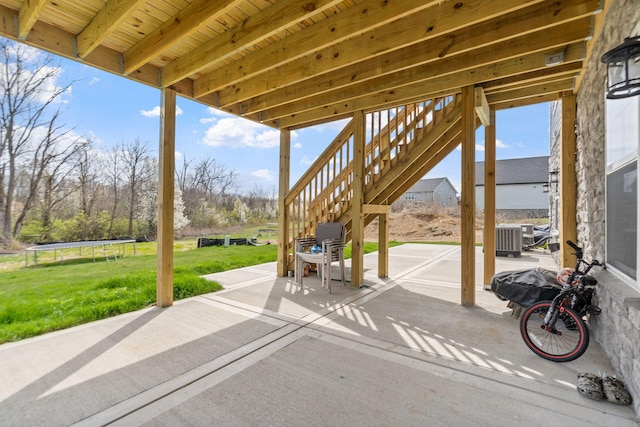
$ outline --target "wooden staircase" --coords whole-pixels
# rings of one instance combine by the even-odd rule
[[[364,204],[369,205],[389,205],[399,198],[458,145],[461,132],[461,100],[459,94],[418,102],[391,109],[366,114],[366,126],[364,188]],[[341,132],[286,195],[284,201],[285,213],[289,223],[287,248],[288,258],[285,262],[288,270],[293,270],[293,258],[290,252],[295,238],[313,235],[317,222],[340,221],[347,226],[347,241],[351,240],[353,182],[354,128],[352,120]],[[376,214],[364,214],[365,226],[375,218]]]

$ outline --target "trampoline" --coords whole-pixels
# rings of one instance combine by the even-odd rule
[[[111,240],[89,241],[67,242],[37,245],[25,249],[25,262],[28,267],[30,254],[33,253],[33,264],[37,265],[38,252],[45,251],[54,251],[54,262],[57,259],[58,251],[63,264],[64,257],[63,250],[78,249],[82,257],[82,248],[90,248],[93,261],[95,263],[95,251],[96,247],[101,247],[103,254],[107,261],[111,260],[108,253],[110,252],[113,259],[116,260],[124,255],[124,244],[132,244],[134,256],[136,255],[136,239],[126,240]]]

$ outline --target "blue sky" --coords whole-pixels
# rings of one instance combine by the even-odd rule
[[[159,114],[160,90],[68,60],[60,59],[61,68],[60,83],[73,82],[71,92],[65,96],[63,121],[79,135],[92,137],[97,143],[96,148],[105,151],[115,144],[130,142],[137,138],[150,143],[156,153],[159,139]],[[176,126],[176,163],[180,165],[184,157],[191,159],[210,156],[219,164],[238,172],[239,191],[245,193],[257,188],[269,192],[278,192],[279,134],[277,130],[212,109],[191,100],[179,97],[177,101],[178,112]],[[547,103],[497,112],[496,129],[498,143],[497,158],[502,159],[549,155],[549,107]],[[295,131],[292,135],[291,166],[291,184],[295,182],[338,133],[345,122],[339,122]],[[429,178],[447,177],[460,191],[460,151],[456,150],[425,176]],[[481,126],[477,135],[476,161],[484,159],[484,131]]]

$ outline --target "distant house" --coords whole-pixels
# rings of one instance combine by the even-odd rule
[[[504,214],[520,215],[538,217],[547,217],[549,210],[549,195],[545,190],[543,186],[549,182],[549,156],[536,157],[500,160],[496,160],[496,212]],[[476,162],[476,207],[484,210],[484,162]]]
[[[431,202],[440,206],[453,206],[457,204],[457,191],[447,178],[432,178],[430,179],[423,179],[419,181],[408,190],[398,201],[401,203],[418,203]]]

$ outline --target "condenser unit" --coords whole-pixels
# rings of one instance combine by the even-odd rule
[[[534,244],[534,226],[531,224],[520,224],[522,232],[522,248],[525,250],[529,250],[533,248]]]
[[[496,255],[501,256],[520,256],[522,251],[523,235],[523,231],[521,225],[500,225],[496,226]]]

